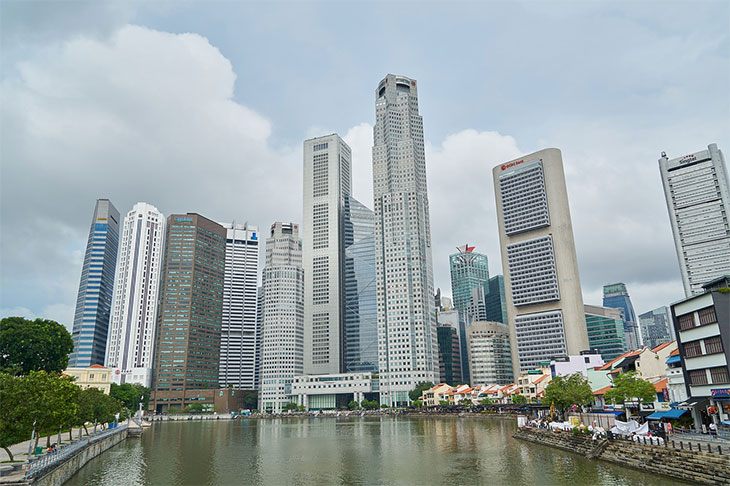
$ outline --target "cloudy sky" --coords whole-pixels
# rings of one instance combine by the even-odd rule
[[[638,313],[681,299],[683,293],[657,163],[661,150],[673,157],[700,150],[713,142],[730,152],[730,5],[727,1],[659,2],[506,2],[502,3],[346,2],[155,2],[11,1],[0,2],[2,65],[0,75],[1,315],[46,316],[70,327],[89,226],[96,198],[109,198],[124,215],[137,200],[152,203],[165,213],[194,211],[220,221],[246,221],[266,230],[274,220],[301,221],[302,140],[337,131],[354,148],[354,195],[372,207],[371,151],[375,88],[386,73],[402,74],[419,80],[419,102],[425,130],[436,286],[449,295],[448,255],[467,242],[489,256],[491,274],[501,273],[491,168],[504,161],[548,146],[562,149],[585,302],[600,305],[602,284],[625,281]]]

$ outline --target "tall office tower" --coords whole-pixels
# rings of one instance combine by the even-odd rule
[[[380,386],[381,402],[392,405],[409,403],[408,393],[418,382],[438,380],[438,357],[431,246],[431,239],[422,117],[418,114],[418,104],[416,80],[390,74],[379,83],[376,92],[376,122],[374,128],[373,164],[375,225],[375,238],[378,321]]]
[[[458,330],[452,326],[448,325],[438,325],[437,330],[439,353],[439,382],[454,385],[463,381],[461,366],[461,351]]]
[[[466,309],[466,317],[469,322],[474,321],[483,321],[487,319],[487,296],[484,288],[481,285],[471,289],[470,296]]]
[[[345,201],[345,261],[344,289],[345,295],[345,343],[344,350],[345,366],[342,372],[378,372],[377,310],[376,297],[374,230],[374,212],[353,198],[348,196]]]
[[[628,351],[624,331],[624,322],[619,309],[588,305],[584,305],[589,346],[591,350],[598,350],[602,358],[607,362],[614,359]]]
[[[218,382],[220,387],[225,388],[231,386],[237,389],[258,390],[257,364],[259,357],[257,353],[260,330],[257,319],[259,239],[257,227],[244,224],[220,223],[226,230],[226,244],[222,320]]]
[[[488,284],[488,293],[486,297],[486,320],[496,322],[508,323],[507,312],[507,303],[504,284],[504,279],[502,275],[497,275],[497,276],[490,278]]]
[[[105,366],[112,369],[112,380],[116,383],[136,383],[150,388],[152,377],[154,348],[161,274],[164,246],[165,220],[163,215],[156,207],[140,201],[127,214],[123,223],[114,291],[113,307],[106,350]]]
[[[550,148],[505,163],[493,169],[498,222],[513,362],[515,377],[522,370],[535,369],[539,362],[566,355],[577,355],[588,348],[588,343],[578,267],[561,153],[558,149]]]
[[[627,349],[630,350],[639,349],[641,341],[639,334],[639,329],[635,312],[626,287],[624,283],[617,283],[603,286],[603,306],[611,308],[619,309],[624,323],[624,332]]]
[[[299,237],[298,224],[275,222],[271,228],[270,235],[266,242],[266,256],[262,279],[263,297],[261,363],[261,391],[259,397],[260,409],[272,412],[280,412],[285,404],[290,402],[290,388],[293,377],[304,374],[304,271],[302,267],[302,243]]]
[[[639,320],[642,337],[642,345],[650,348],[654,348],[660,344],[671,341],[675,339],[671,317],[668,307],[663,306],[640,315]]]
[[[488,285],[489,279],[488,260],[486,255],[474,252],[475,247],[467,244],[457,247],[458,252],[449,256],[452,291],[452,295],[455,308],[464,314],[469,316],[468,312],[470,304],[474,305],[478,305],[479,295],[483,299],[487,295],[489,290]],[[477,294],[476,299],[472,291],[481,288],[481,294]]]
[[[710,144],[706,150],[669,160],[663,152],[659,164],[679,263],[686,296],[703,293],[702,285],[716,278],[730,273],[730,184],[723,155],[716,144]]]
[[[506,324],[494,322],[475,321],[467,329],[467,336],[469,359],[471,382],[472,386],[491,384],[511,384],[514,380],[509,328]]]
[[[218,375],[224,288],[226,242],[227,232],[223,226],[196,213],[170,215],[167,220],[164,263],[160,287],[161,297],[157,329],[153,380],[152,409],[159,412],[183,408],[189,404],[198,402],[199,390],[218,388]]]
[[[458,311],[449,305],[443,306],[443,310],[437,311],[437,323],[438,327],[448,326],[455,330],[459,346],[460,368],[462,381],[469,383],[469,372],[468,353],[466,339],[466,325],[464,316]],[[439,344],[439,354],[442,351],[441,344]],[[442,297],[442,302],[449,299]],[[442,335],[438,334],[439,338]],[[439,361],[442,361],[440,357]]]
[[[256,321],[257,323],[258,337],[256,341],[256,376],[257,390],[260,390],[261,386],[261,375],[262,353],[263,329],[262,330],[263,322],[263,288],[260,284],[257,289],[257,314]]]
[[[103,365],[104,361],[113,295],[113,289],[119,239],[119,212],[108,199],[98,199],[94,210],[82,270],[76,305],[72,334],[74,349],[69,358],[68,367],[86,367],[96,364]]]
[[[305,326],[305,374],[335,374],[344,370],[344,343],[345,337],[344,318],[344,222],[345,200],[351,193],[351,149],[337,134],[333,134],[304,141],[303,188],[302,260],[305,278],[304,316]]]

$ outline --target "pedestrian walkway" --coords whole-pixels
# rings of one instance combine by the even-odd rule
[[[26,460],[29,446],[30,444],[30,440],[26,440],[26,441],[13,445],[8,448],[14,456],[14,460]],[[67,430],[61,434],[61,444],[67,443],[73,441],[69,441],[69,434]],[[79,429],[85,435],[83,428],[74,428],[72,431],[73,440],[77,440],[79,437]],[[46,436],[42,436],[38,441],[38,446],[45,448],[46,444]],[[51,444],[58,442],[58,433],[50,435]],[[3,448],[2,453],[6,456],[4,460],[10,460]],[[93,433],[93,425],[90,427],[86,427],[89,429],[89,433]]]

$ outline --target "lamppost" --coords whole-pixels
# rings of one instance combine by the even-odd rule
[[[28,457],[27,458],[29,463],[31,458],[33,450],[35,435],[36,433],[35,428],[36,424],[36,420],[34,420],[33,424],[33,428],[29,445],[28,453]]]

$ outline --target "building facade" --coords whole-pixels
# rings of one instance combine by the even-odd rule
[[[344,373],[371,372],[378,372],[378,351],[376,285],[374,234],[374,212],[352,197],[347,197],[345,204],[345,243],[344,314],[345,318]]]
[[[496,322],[508,323],[507,310],[507,303],[504,284],[504,279],[502,275],[497,275],[489,279],[488,288],[488,293],[486,297],[486,320]]]
[[[100,365],[96,364],[88,367],[70,367],[63,371],[63,375],[72,376],[75,380],[75,384],[83,390],[90,388],[95,388],[108,395],[111,389],[111,385],[113,381],[113,374],[112,370]]]
[[[457,329],[449,325],[438,325],[437,330],[439,353],[439,370],[440,382],[450,384],[454,384],[463,382],[463,378],[461,370],[461,353],[460,342]]]
[[[110,320],[119,238],[119,212],[108,199],[98,199],[96,203],[89,234],[81,275],[72,331],[74,349],[69,358],[69,367],[85,368],[95,364],[104,365],[109,324]]]
[[[624,333],[627,349],[631,350],[639,348],[641,344],[640,331],[638,325],[638,321],[629,295],[625,284],[620,283],[605,285],[603,288],[603,306],[620,310],[623,321],[624,329]]]
[[[259,240],[257,227],[233,222],[220,224],[226,229],[226,242],[222,318],[218,380],[220,388],[232,387],[240,390],[257,390],[259,385],[258,371],[260,328],[257,317]]]
[[[435,382],[438,377],[438,351],[434,295],[430,221],[426,177],[425,154],[422,117],[418,114],[418,101],[416,80],[390,74],[378,84],[376,91],[376,122],[374,127],[373,166],[374,190],[377,311],[379,350],[380,393],[381,401],[389,405],[405,404],[409,402],[408,392],[419,382],[428,381]]]
[[[266,257],[262,280],[263,294],[262,317],[261,374],[260,409],[269,412],[280,412],[286,404],[292,401],[291,385],[294,377],[304,374],[304,270],[302,266],[302,243],[299,237],[298,224],[275,222],[266,241]]]
[[[539,362],[566,355],[577,355],[588,347],[588,343],[582,295],[561,153],[558,149],[545,149],[497,166],[493,170],[498,222],[514,371],[516,377],[521,370],[534,369]]]
[[[663,306],[638,316],[642,338],[642,345],[653,348],[664,342],[672,341],[675,339],[673,327],[671,323],[671,316],[668,307]]]
[[[336,133],[328,136],[305,140],[303,150],[303,192],[302,257],[305,279],[304,311],[305,333],[305,374],[341,373],[344,367],[345,316],[344,307],[344,253],[345,249],[344,234],[345,199],[351,194],[351,149]]]
[[[227,233],[221,225],[196,213],[170,215],[167,220],[165,242],[165,252],[160,289],[160,303],[154,358],[153,388],[150,404],[153,411],[160,412],[181,409],[197,401],[201,390],[218,388],[218,380]]]
[[[659,165],[679,264],[686,296],[703,292],[702,285],[716,278],[730,273],[730,184],[723,154],[715,144],[709,144],[708,149],[669,160],[664,152],[659,160]]]
[[[615,359],[623,354],[628,350],[624,333],[624,325],[620,310],[618,309],[588,305],[584,306],[589,345],[590,350],[598,350],[604,360],[609,361]]]
[[[502,323],[494,322],[474,321],[466,329],[466,335],[469,358],[471,385],[496,384],[507,385],[514,381],[509,331],[508,325]]]
[[[127,214],[124,220],[120,244],[114,291],[113,305],[105,358],[105,366],[112,369],[112,380],[116,383],[137,383],[147,387],[151,386],[161,271],[163,260],[165,225],[164,215],[155,207],[140,201]]]
[[[469,306],[479,306],[480,300],[484,302],[486,295],[489,291],[489,275],[487,255],[474,252],[475,247],[466,244],[456,248],[458,252],[449,256],[452,293],[454,307],[465,315],[469,315]],[[481,289],[481,292],[474,293],[473,289]]]

